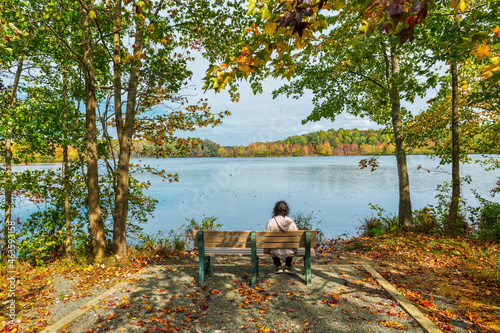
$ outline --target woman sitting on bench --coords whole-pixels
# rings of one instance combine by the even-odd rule
[[[273,210],[273,218],[268,221],[266,227],[266,231],[280,231],[284,232],[289,231],[294,231],[298,230],[296,225],[294,221],[288,215],[290,211],[288,204],[284,201],[278,201]],[[276,267],[275,272],[276,274],[280,274],[284,272],[291,273],[292,259],[291,255],[296,253],[296,249],[270,249],[269,251],[273,256],[273,262]],[[285,259],[285,268],[282,267],[281,259]]]

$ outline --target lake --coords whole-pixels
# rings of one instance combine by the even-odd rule
[[[243,230],[259,230],[264,229],[275,203],[280,200],[288,201],[292,215],[299,212],[311,213],[322,222],[319,226],[327,236],[337,236],[342,234],[355,235],[361,220],[374,214],[368,203],[377,204],[391,214],[397,214],[399,198],[397,173],[395,156],[383,156],[379,158],[380,167],[372,172],[368,169],[361,170],[358,166],[361,156],[320,157],[215,158],[134,159],[132,163],[144,163],[179,175],[179,183],[162,182],[160,177],[138,173],[136,177],[143,181],[149,180],[152,184],[147,193],[159,200],[154,216],[147,225],[141,225],[147,233],[155,233],[162,229],[165,233],[186,223],[184,217],[194,218],[199,221],[205,216],[217,216],[224,229]],[[438,162],[421,155],[410,155],[407,159],[411,188],[412,208],[416,209],[438,202],[435,198],[437,185],[451,180],[451,165],[442,166],[437,172]],[[476,189],[480,195],[492,201],[499,202],[499,197],[491,198],[488,193],[495,185],[499,171],[485,171],[481,166],[474,164],[461,165],[461,176],[470,175],[473,182],[463,188],[465,198],[472,205],[478,204],[470,188]],[[34,167],[55,167],[54,163]],[[429,174],[425,169],[433,170]],[[26,167],[15,167],[19,170]]]
[[[397,214],[399,200],[396,161],[394,156],[380,156],[380,166],[376,171],[362,170],[358,167],[360,156],[336,156],[332,157],[277,157],[255,158],[203,158],[148,160],[143,161],[179,174],[179,183],[156,182],[153,177],[149,193],[160,201],[150,225],[145,227],[146,231],[168,230],[183,225],[185,217],[200,219],[204,216],[218,216],[225,229],[244,230],[263,230],[277,200],[288,201],[292,213],[311,213],[322,222],[319,226],[327,236],[336,236],[346,233],[350,235],[356,234],[360,221],[374,213],[368,203],[377,204],[389,213]],[[451,166],[443,166],[441,172],[428,172],[417,167],[435,170],[438,163],[425,156],[408,156],[408,166],[411,185],[412,208],[417,209],[436,202],[436,186],[451,179]],[[461,175],[471,175],[472,184],[464,187],[464,197],[473,205],[478,204],[470,189],[475,188],[481,196],[494,200],[499,199],[489,197],[489,192],[494,186],[498,173],[484,171],[478,164],[461,165]],[[140,175],[139,179],[146,180],[147,176]]]

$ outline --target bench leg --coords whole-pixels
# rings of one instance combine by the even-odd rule
[[[252,258],[252,274],[251,285],[256,285],[257,283],[257,279],[259,272],[259,267],[258,258]]]
[[[204,244],[203,231],[199,230],[197,237],[199,254],[199,283],[203,283],[205,280],[205,275],[210,269],[210,258],[205,256],[205,249]]]
[[[207,256],[209,257],[206,257],[205,266],[205,273],[208,275],[212,274],[211,273],[211,257]]]
[[[310,234],[310,230],[306,230],[305,233],[305,246],[304,267],[304,273],[305,275],[306,285],[309,285],[311,282],[311,252],[310,245],[311,247]]]
[[[211,261],[209,256],[203,257],[200,256],[199,261],[199,282],[201,283],[205,281],[205,276],[211,274]]]
[[[255,285],[257,283],[258,267],[258,261],[256,243],[256,236],[255,231],[251,231],[251,249],[252,269],[252,276],[251,285]]]
[[[305,277],[306,285],[310,285],[311,283],[311,260],[310,256],[307,256],[303,258],[304,262],[304,273]]]
[[[204,256],[202,257],[200,254],[199,261],[199,281],[200,283],[204,282],[205,278],[205,271],[206,273],[205,264],[206,264]]]

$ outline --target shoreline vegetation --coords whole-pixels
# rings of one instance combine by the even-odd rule
[[[313,132],[306,134],[290,136],[285,139],[269,142],[253,142],[248,145],[222,146],[208,139],[195,139],[184,154],[173,146],[158,147],[146,141],[138,140],[133,140],[133,149],[131,153],[131,158],[148,158],[157,156],[156,152],[159,148],[169,152],[168,157],[219,157],[223,158],[232,157],[287,157],[310,156],[355,156],[378,155],[393,155],[395,151],[395,146],[392,135],[382,130],[374,130],[340,129],[336,130],[332,129]],[[62,148],[56,147],[53,156],[44,156],[37,154],[33,155],[33,160],[38,163],[46,163],[61,162],[63,158]],[[421,155],[430,154],[435,144],[430,141],[423,147],[411,149],[407,154]],[[69,160],[78,159],[78,153],[74,147],[69,147]],[[116,157],[118,153],[118,142],[115,138],[111,143]],[[16,148],[14,144],[13,152],[15,156]]]

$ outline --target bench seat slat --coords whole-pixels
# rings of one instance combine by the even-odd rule
[[[256,243],[258,249],[259,248],[296,248],[305,247],[305,242],[301,241],[299,242],[290,242],[264,243]],[[316,247],[316,242],[311,242],[311,247]]]
[[[262,242],[289,242],[300,241],[305,242],[305,236],[300,237],[296,236],[289,236],[285,234],[280,235],[279,237],[269,236],[265,236],[257,237],[256,239],[257,243]]]
[[[251,248],[251,244],[250,242],[246,243],[239,243],[225,242],[221,243],[217,241],[218,242],[209,241],[205,241],[204,243],[206,248],[208,247],[212,247],[231,248]]]
[[[240,249],[242,248],[217,248],[205,247],[205,255],[226,255],[231,256],[229,255],[246,256],[251,256],[251,248]],[[296,256],[301,256],[305,255],[305,248],[298,248],[297,251]],[[267,255],[272,256],[269,254],[264,254],[264,249],[257,249],[257,256],[265,256]],[[311,248],[311,256],[316,252]]]
[[[269,249],[273,248],[277,249],[282,248],[296,248],[305,247],[305,242],[280,242],[278,243],[256,243],[257,248],[269,248]],[[222,242],[204,241],[205,247],[210,247],[233,248],[251,248],[251,243],[240,243],[226,242]],[[311,241],[311,247],[315,248],[316,243]]]
[[[305,242],[280,242],[278,243],[256,243],[257,248],[292,248],[305,247]],[[205,241],[205,247],[224,247],[247,248],[251,248],[251,243],[241,243],[225,242],[221,242]],[[312,244],[313,248],[316,244]]]
[[[274,236],[256,237],[256,243],[267,242],[291,242],[298,241],[305,242],[305,236],[300,237],[292,235],[290,236],[283,234],[278,237]],[[250,237],[242,236],[238,237],[222,236],[223,237],[208,235],[204,236],[204,241],[207,242],[221,242],[219,243],[228,242],[236,243],[243,242],[250,242]]]

